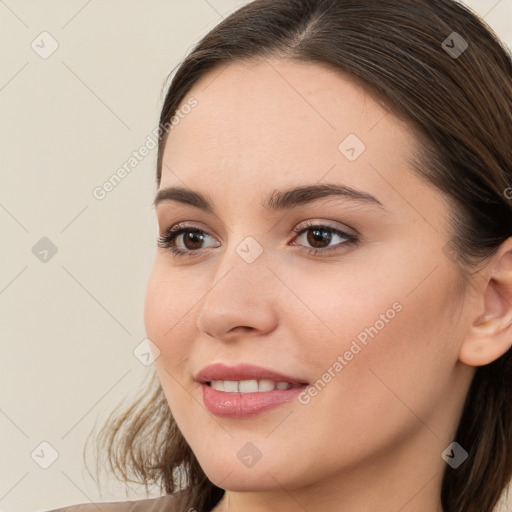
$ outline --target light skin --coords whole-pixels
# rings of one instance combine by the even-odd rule
[[[177,223],[186,223],[203,232],[203,242],[189,243],[183,235],[174,240],[175,246],[194,255],[174,256],[169,248],[158,248],[148,286],[144,313],[147,335],[161,351],[155,363],[173,417],[209,479],[227,491],[216,512],[233,511],[441,512],[440,489],[446,463],[440,455],[453,440],[465,398],[477,366],[491,362],[509,350],[512,331],[512,239],[507,240],[471,281],[465,282],[443,248],[449,239],[448,214],[450,202],[441,192],[417,178],[408,159],[418,146],[417,134],[350,78],[321,64],[301,63],[278,58],[226,65],[203,76],[186,97],[195,97],[199,103],[170,133],[163,155],[161,190],[176,186],[202,194],[212,205],[214,213],[174,200],[162,200],[156,207],[160,236]],[[240,419],[214,417],[203,405],[201,387],[193,378],[205,365],[220,362],[231,365],[246,361],[315,383],[364,331],[397,303],[403,307],[362,348],[307,405],[294,401],[253,417]],[[342,185],[374,197],[377,201],[332,195],[279,211],[262,207],[271,192],[322,184]],[[352,162],[338,147],[349,134],[355,134],[367,148]],[[255,239],[263,252],[250,264],[235,250],[248,237]],[[295,228],[324,225],[358,236],[355,244],[332,231],[314,239],[314,229],[297,234]],[[236,453],[250,441],[263,455],[251,468],[243,464]]]

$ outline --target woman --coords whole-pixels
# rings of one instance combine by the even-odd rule
[[[161,112],[156,207],[160,236],[146,297],[145,326],[154,351],[158,379],[127,412],[112,417],[100,437],[100,451],[124,480],[160,484],[166,497],[136,502],[74,506],[65,510],[282,511],[492,512],[512,476],[512,141],[512,65],[510,56],[480,19],[452,0],[255,0],[232,14],[200,41],[174,75]]]

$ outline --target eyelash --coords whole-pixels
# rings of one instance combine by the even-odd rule
[[[159,237],[157,241],[159,247],[170,250],[174,257],[180,257],[185,256],[192,257],[203,249],[191,250],[184,250],[176,248],[174,244],[175,239],[182,234],[191,232],[197,234],[208,234],[207,232],[196,227],[183,224],[176,224],[169,229],[165,234]],[[327,231],[333,234],[338,235],[346,240],[334,246],[326,249],[304,248],[309,254],[315,255],[319,253],[325,254],[334,251],[339,250],[341,246],[354,245],[359,242],[359,238],[332,226],[321,224],[314,224],[306,221],[293,230],[297,234],[296,238],[304,233],[313,229]]]

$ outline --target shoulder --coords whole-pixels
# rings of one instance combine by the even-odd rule
[[[178,501],[176,493],[158,498],[129,501],[116,502],[88,503],[66,506],[61,508],[50,510],[45,512],[173,512],[172,505],[176,505]]]

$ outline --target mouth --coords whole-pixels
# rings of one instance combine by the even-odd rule
[[[303,379],[283,374],[274,370],[245,363],[240,363],[235,366],[227,366],[221,363],[217,363],[205,367],[195,376],[195,380],[201,385],[203,402],[207,410],[218,417],[240,419],[256,415],[293,401],[309,384]]]
[[[207,410],[214,415],[222,418],[243,419],[257,415],[286,404],[290,407],[297,397],[307,388],[308,384],[289,383],[282,381],[276,382],[265,380],[261,381],[253,380],[243,381],[216,381],[206,382],[201,384],[203,402]],[[261,384],[263,390],[259,390]],[[222,390],[216,389],[222,386]],[[255,391],[257,385],[259,391]]]

